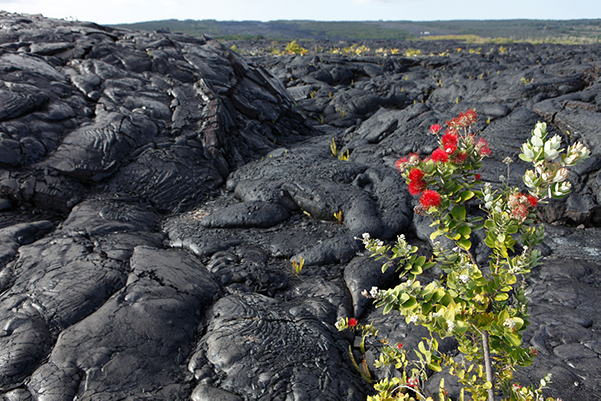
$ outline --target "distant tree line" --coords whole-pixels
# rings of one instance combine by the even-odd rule
[[[529,20],[525,19],[507,20],[465,20],[443,21],[364,21],[360,22],[352,21],[333,22],[301,20],[283,20],[266,22],[254,21],[179,20],[165,20],[116,25],[116,27],[153,31],[162,30],[185,33],[194,36],[205,34],[222,40],[256,40],[260,39],[281,40],[371,40],[375,39],[388,40],[407,40],[434,35],[474,35],[484,38],[507,38],[519,40],[554,38],[587,38],[594,41],[601,41],[601,19],[561,20]]]

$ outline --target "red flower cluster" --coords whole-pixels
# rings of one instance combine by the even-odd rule
[[[398,343],[397,346],[398,349],[400,350],[403,346],[403,344],[402,343]]]
[[[444,150],[449,154],[450,154],[454,153],[457,148],[458,144],[458,136],[456,132],[452,130],[448,130],[443,136],[441,140]]]
[[[395,164],[395,166],[399,171],[403,171],[404,165],[408,162],[407,157],[403,157],[403,158],[398,159]]]
[[[409,173],[408,177],[409,181],[408,188],[409,186],[409,191],[411,195],[415,195],[419,194],[426,188],[426,184],[423,180],[425,173],[421,170],[417,168],[413,168]]]
[[[430,127],[430,130],[432,134],[437,134],[442,128],[439,124],[435,124]]]
[[[418,386],[418,379],[412,377],[407,380],[407,385],[410,387],[414,388]]]
[[[467,153],[465,152],[460,152],[454,155],[453,156],[453,162],[457,164],[462,164],[467,158]]]
[[[440,205],[441,201],[441,195],[437,192],[433,190],[428,190],[424,191],[419,201],[423,208],[427,210],[431,207],[437,207]]]
[[[452,129],[463,128],[467,127],[473,124],[477,121],[477,114],[475,110],[469,110],[461,113],[460,112],[458,116],[448,121],[447,120],[447,125]]]
[[[395,164],[395,166],[398,170],[402,172],[408,166],[415,165],[419,163],[419,155],[415,153],[410,153],[408,157],[403,157],[397,160]]]
[[[476,150],[478,151],[481,156],[489,156],[491,152],[491,150],[488,145],[487,141],[485,139],[481,138],[482,139],[479,139],[475,146]]]
[[[436,162],[447,162],[449,158],[449,154],[442,149],[438,148],[431,154],[431,159]]]
[[[530,208],[536,207],[538,200],[537,198],[531,195],[527,195],[520,193],[509,195],[508,200],[508,205],[511,210],[511,216],[517,220],[525,221],[528,216]]]
[[[350,318],[348,321],[348,326],[352,328],[353,327],[355,327],[358,323],[357,319],[355,318]]]

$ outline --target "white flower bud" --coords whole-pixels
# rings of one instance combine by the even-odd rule
[[[531,139],[532,146],[535,148],[540,148],[544,146],[544,144],[541,136],[534,135]],[[535,150],[537,149],[532,149]],[[536,130],[535,131],[536,133]]]
[[[535,187],[536,185],[537,178],[535,173],[531,170],[527,170],[523,178],[525,185],[531,188]]]
[[[562,182],[566,180],[568,176],[568,170],[565,168],[561,168],[555,172],[553,179],[553,182],[557,183],[558,182]]]
[[[546,127],[547,127],[545,122],[537,122],[537,123],[533,132],[533,134],[539,137],[541,137],[545,135],[546,133]]]
[[[568,194],[570,192],[571,188],[571,184],[569,181],[565,181],[561,183],[554,183],[549,189],[549,195],[552,197],[557,198],[561,198]]]
[[[513,319],[509,318],[508,318],[504,321],[503,325],[511,330],[515,329],[516,323]]]
[[[522,159],[529,162],[533,161],[535,156],[534,150],[532,148],[527,142],[522,145],[522,149],[523,155]]]
[[[544,143],[544,156],[546,161],[552,161],[556,159],[559,155],[559,148],[561,145],[561,138],[557,135]]]

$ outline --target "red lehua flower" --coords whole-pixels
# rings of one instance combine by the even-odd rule
[[[516,220],[525,221],[528,216],[528,208],[523,204],[519,204],[515,206],[515,208],[511,210],[512,216],[512,217],[516,219]]]
[[[478,173],[477,175],[476,173],[474,178],[476,182],[477,181],[481,179],[481,174]]]
[[[408,386],[411,387],[417,387],[418,383],[418,380],[415,378],[409,378],[407,382]]]
[[[465,152],[461,152],[455,155],[454,156],[453,161],[458,164],[460,164],[464,163],[467,158],[467,153]]]
[[[448,153],[443,150],[439,148],[432,153],[431,158],[433,161],[438,162],[447,162],[449,157]]]
[[[432,134],[437,134],[442,128],[439,124],[435,124],[430,127],[430,130]]]
[[[528,195],[527,198],[527,200],[531,207],[536,207],[539,199],[532,195]]]
[[[476,150],[479,152],[480,156],[489,156],[491,152],[491,149],[490,149],[486,140],[481,138],[476,144]]]
[[[408,175],[409,180],[417,182],[418,181],[422,181],[425,174],[423,171],[418,168],[415,168],[411,169]]]
[[[420,203],[426,210],[432,207],[437,207],[440,205],[441,201],[441,195],[437,192],[433,190],[428,190],[424,191],[419,201]]]
[[[473,110],[469,110],[461,113],[457,116],[447,122],[447,125],[453,129],[458,128],[464,128],[469,126],[473,124],[477,121],[477,113]]]
[[[423,180],[425,173],[418,168],[414,168],[410,170],[408,175],[409,183],[408,185],[410,194],[412,195],[416,195],[422,192],[426,188],[426,184]]]
[[[458,136],[455,131],[451,130],[447,130],[446,132],[441,139],[441,141],[445,146],[451,144],[455,146],[456,148],[458,141]]]
[[[408,162],[407,157],[403,157],[403,158],[398,159],[395,164],[395,167],[400,171],[402,171],[404,167],[404,165]]]
[[[417,195],[421,193],[426,187],[426,183],[422,181],[410,181],[408,187],[409,191],[411,195]]]
[[[355,327],[358,323],[357,319],[354,318],[350,318],[348,321],[348,326],[352,328],[353,327]]]
[[[398,349],[400,349],[404,346],[403,345],[402,343],[398,343],[397,346]]]
[[[419,155],[416,153],[409,153],[409,163],[415,164],[419,163]]]
[[[448,144],[444,144],[444,151],[448,154],[453,154],[457,148],[457,145],[450,143]]]
[[[465,118],[467,119],[468,125],[471,125],[477,122],[477,114],[475,110],[471,109],[464,113]]]

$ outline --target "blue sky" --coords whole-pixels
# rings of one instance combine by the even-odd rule
[[[481,0],[324,0],[124,0],[0,0],[0,10],[23,13],[42,14],[47,17],[71,19],[108,24],[126,23],[167,19],[178,19],[255,20],[266,21],[282,19],[304,19],[325,21],[380,20],[410,20],[414,21],[435,20],[484,19],[592,19],[601,18],[601,0],[497,0],[493,1]]]

